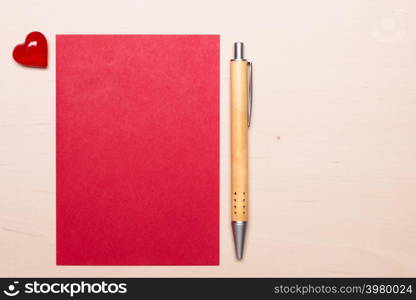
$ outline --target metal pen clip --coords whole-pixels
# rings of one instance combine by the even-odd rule
[[[248,103],[248,128],[250,128],[252,113],[253,91],[253,78],[252,73],[253,75],[252,66],[252,62],[248,62]]]
[[[248,67],[248,110],[248,114],[247,118],[248,122],[248,128],[250,127],[252,114],[253,89],[252,68],[252,62],[247,61]],[[231,60],[238,61],[246,61],[246,59],[244,59],[244,44],[241,42],[238,42],[234,43],[234,58]]]

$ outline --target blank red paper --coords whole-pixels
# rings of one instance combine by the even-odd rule
[[[213,35],[56,35],[56,64],[57,204],[57,265],[217,265],[219,261],[219,36]]]

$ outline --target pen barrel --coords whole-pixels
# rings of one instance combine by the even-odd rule
[[[232,60],[231,63],[231,171],[232,221],[247,221],[248,217],[248,62],[245,60]]]

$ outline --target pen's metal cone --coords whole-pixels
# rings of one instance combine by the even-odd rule
[[[232,227],[236,252],[237,260],[241,260],[243,256],[244,244],[247,222],[241,221],[233,221],[232,223]]]

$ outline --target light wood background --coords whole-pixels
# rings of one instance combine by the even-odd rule
[[[164,1],[51,1],[6,1],[0,4],[0,276],[281,276],[416,276],[416,2],[411,0],[360,0],[202,1],[186,0]],[[56,33],[221,33],[221,266],[215,267],[56,267],[55,261],[55,38]],[[234,41],[244,41],[247,46],[246,56],[254,61],[255,85],[252,127],[250,131],[250,222],[245,261],[237,262],[234,257],[230,220],[229,61]],[[44,70],[22,68],[13,62],[11,54],[14,45],[23,41],[26,34],[35,30],[43,31],[50,43],[49,68]]]

